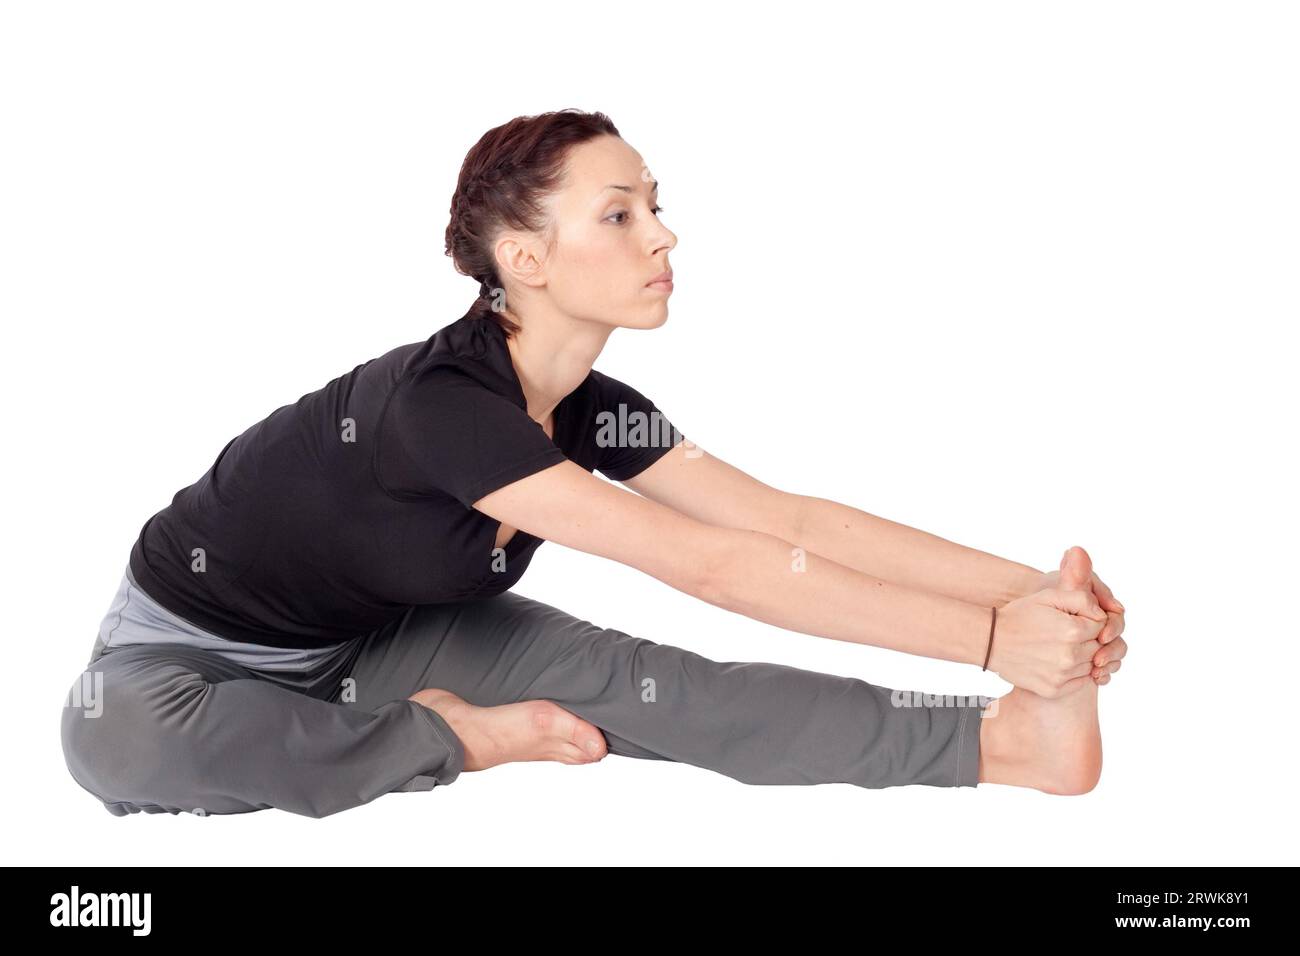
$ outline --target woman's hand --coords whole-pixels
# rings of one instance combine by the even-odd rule
[[[1091,591],[1045,588],[1009,602],[998,610],[989,668],[1014,685],[1046,698],[1063,696],[1089,677],[1093,668],[1092,659],[1101,646],[1097,638],[1109,619]]]
[[[1100,685],[1108,684],[1111,675],[1117,672],[1127,651],[1127,642],[1120,636],[1125,629],[1124,607],[1114,596],[1110,588],[1101,581],[1094,572],[1091,577],[1092,592],[1107,615],[1107,623],[1098,636],[1100,647],[1093,658],[1092,678]],[[1060,569],[1040,575],[1032,584],[1031,593],[1047,588],[1059,587]]]

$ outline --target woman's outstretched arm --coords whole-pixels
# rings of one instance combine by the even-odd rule
[[[677,589],[715,605],[793,631],[962,663],[982,664],[989,646],[991,610],[959,599],[887,581],[843,565],[768,532],[709,524],[596,477],[570,461],[564,461],[504,486],[473,502],[475,509],[532,535],[634,567]],[[1045,696],[1057,696],[1071,681],[1087,675],[1104,614],[1088,594],[1046,590],[1013,603],[998,621],[998,638],[990,667],[1010,682]]]
[[[707,523],[772,533],[834,562],[895,584],[948,596],[981,607],[999,606],[1040,588],[1041,571],[824,498],[796,494],[776,489],[686,442],[625,483],[640,494]]]
[[[838,562],[902,584],[947,595],[983,606],[1001,606],[1035,589],[1044,572],[1029,566],[953,542],[934,534],[867,513],[849,505],[820,497],[798,496],[799,502],[796,540],[805,547]]]

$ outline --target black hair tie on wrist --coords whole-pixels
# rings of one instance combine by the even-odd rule
[[[996,621],[997,606],[992,606],[992,617],[990,629],[988,648],[985,661],[982,670],[987,671],[989,661],[991,658],[991,652],[993,644],[994,632]]]

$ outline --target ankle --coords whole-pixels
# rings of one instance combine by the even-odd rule
[[[504,761],[503,747],[490,730],[486,708],[477,706],[458,698],[449,698],[434,707],[461,742],[465,753],[464,770],[469,771],[482,770]]]
[[[1016,778],[1015,768],[1023,763],[1024,747],[1016,728],[1012,708],[1007,706],[1007,697],[998,698],[989,708],[993,715],[981,718],[980,725],[978,782],[1001,783]]]

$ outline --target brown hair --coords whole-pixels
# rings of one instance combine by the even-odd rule
[[[466,314],[478,314],[496,321],[510,336],[521,327],[493,306],[493,293],[502,287],[492,249],[498,232],[505,227],[545,234],[551,225],[545,213],[543,199],[560,186],[569,148],[604,135],[620,136],[613,122],[603,113],[568,109],[531,116],[521,116],[486,132],[465,156],[451,204],[445,251],[458,272],[480,281],[479,297]]]

